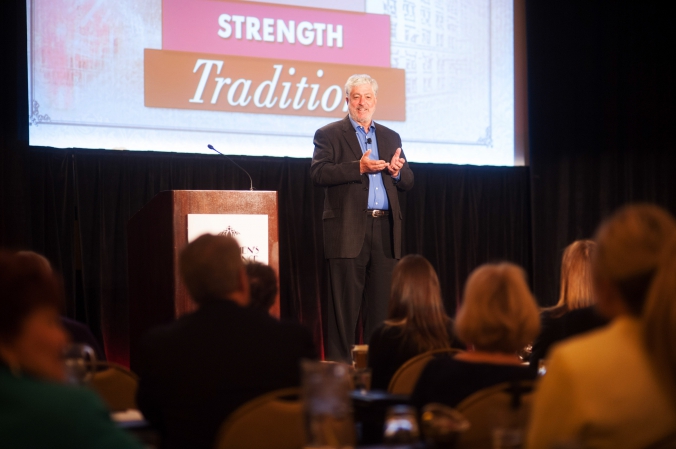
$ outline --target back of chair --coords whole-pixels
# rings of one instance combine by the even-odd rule
[[[486,448],[493,447],[492,437],[494,428],[511,429],[517,428],[521,430],[521,438],[525,439],[530,411],[533,392],[533,381],[522,381],[511,383],[503,383],[480,390],[464,400],[457,406],[457,410],[462,413],[470,423],[470,428],[461,434],[456,448],[461,449]]]
[[[138,376],[123,366],[110,362],[97,362],[97,368],[102,368],[101,370],[94,373],[89,383],[90,388],[98,393],[111,411],[123,411],[129,409],[136,409],[136,393],[138,386]]]
[[[405,363],[396,371],[391,380],[388,387],[388,392],[392,394],[409,395],[412,393],[419,378],[426,365],[437,355],[442,354],[446,354],[453,355],[461,351],[459,349],[449,348],[429,351],[418,355],[410,359]]]
[[[233,412],[225,421],[220,430],[216,442],[216,449],[300,449],[304,445],[303,414],[299,388],[288,388],[267,393],[246,403]]]

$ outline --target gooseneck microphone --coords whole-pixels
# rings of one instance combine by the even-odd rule
[[[222,153],[216,149],[210,144],[207,144],[208,148],[214,151],[220,155],[225,157],[236,166],[245,173],[246,173],[250,180],[250,190],[252,191],[254,190],[253,186],[253,182],[251,177],[249,173],[232,159],[226,155]]]

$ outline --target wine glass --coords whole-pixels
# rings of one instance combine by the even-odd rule
[[[73,385],[85,385],[90,381],[96,369],[96,357],[94,349],[87,345],[76,343],[70,343],[64,350],[64,361],[66,372],[66,382]]]

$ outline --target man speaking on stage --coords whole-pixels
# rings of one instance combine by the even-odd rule
[[[342,120],[327,125],[316,131],[314,138],[314,152],[311,164],[311,176],[315,185],[324,187],[325,193],[323,216],[324,250],[328,265],[329,283],[327,337],[325,357],[330,360],[349,360],[351,347],[355,342],[358,316],[361,308],[364,340],[368,342],[372,331],[386,319],[392,272],[402,253],[402,214],[397,193],[413,188],[414,176],[403,154],[401,139],[398,133],[372,121],[377,102],[378,83],[368,75],[353,75],[346,81],[345,90],[349,115]]]

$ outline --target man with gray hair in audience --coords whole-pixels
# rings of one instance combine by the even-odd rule
[[[139,407],[146,419],[160,430],[163,449],[177,448],[211,449],[220,426],[227,416],[242,404],[262,394],[273,390],[300,385],[300,359],[316,359],[316,350],[309,332],[298,324],[280,322],[249,307],[249,284],[239,245],[233,237],[207,235],[200,236],[186,247],[180,255],[180,271],[190,295],[199,307],[196,311],[181,317],[173,323],[155,329],[145,336],[141,351],[140,380],[137,398]]]

